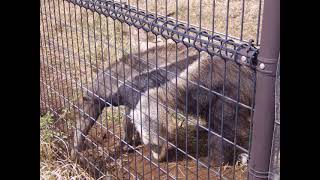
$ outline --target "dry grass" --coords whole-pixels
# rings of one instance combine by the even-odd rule
[[[229,13],[227,10],[227,0],[159,0],[157,1],[148,1],[148,10],[152,12],[156,12],[163,15],[168,14],[173,14],[171,18],[176,18],[180,21],[182,21],[198,27],[201,27],[202,29],[213,30],[214,32],[239,38],[242,32],[243,36],[243,40],[247,40],[251,39],[258,40],[256,39],[258,28],[257,28],[259,13],[259,0],[248,0],[244,1],[243,23],[243,29],[241,32],[242,10],[242,0],[229,0]],[[139,0],[138,3],[139,7],[144,10],[146,9],[146,0]],[[227,14],[228,13],[228,30],[226,24]],[[136,3],[131,1],[131,4],[137,6]],[[168,5],[166,10],[166,4]]]
[[[70,160],[68,154],[61,154],[61,148],[56,144],[64,144],[66,148],[68,147],[67,142],[66,143],[63,134],[57,134],[57,132],[53,130],[53,118],[51,114],[47,114],[40,118],[40,123],[41,128],[40,135],[40,179],[46,180],[65,179],[84,179],[91,180],[95,179],[88,174],[86,170],[82,168],[76,163]]]
[[[139,31],[139,39],[138,32],[135,28],[106,17],[97,14],[61,0],[50,1],[46,0],[42,1],[41,12],[41,24],[40,29],[43,33],[41,37],[41,55],[45,59],[42,61],[52,66],[52,68],[44,68],[43,73],[52,74],[42,80],[62,94],[60,95],[71,97],[70,99],[75,99],[81,87],[91,87],[91,82],[96,76],[98,70],[103,70],[107,71],[108,66],[121,58],[124,54],[134,53],[145,50],[147,43],[149,48],[155,46],[156,38],[152,33],[146,33],[142,30]],[[241,34],[242,4],[242,0],[230,0],[229,5],[229,14],[228,31],[226,28],[226,22],[227,8],[226,0],[202,0],[201,19],[200,18],[200,4],[198,0],[189,0],[189,14],[187,0],[167,0],[169,5],[167,11],[165,8],[165,0],[159,0],[157,1],[148,1],[148,11],[155,12],[157,6],[158,14],[173,14],[172,18],[176,17],[181,21],[186,21],[189,19],[190,24],[211,30],[239,38]],[[242,36],[243,40],[254,39],[257,43],[257,28],[259,9],[259,0],[246,0],[244,4],[244,11],[243,18],[244,20]],[[146,9],[144,0],[130,1],[131,6],[139,6],[140,9]],[[213,1],[215,6],[214,20],[212,13]],[[59,103],[57,108],[61,107],[62,103]],[[158,40],[164,41],[160,36]]]
[[[42,14],[41,31],[46,31],[50,34],[43,43],[50,41],[61,48],[56,50],[66,59],[66,62],[70,61],[74,68],[75,74],[79,75],[83,73],[94,76],[97,70],[96,66],[102,69],[102,65],[107,66],[124,55],[124,54],[133,53],[138,51],[138,43],[140,46],[140,51],[146,49],[146,38],[148,35],[148,43],[149,47],[154,46],[156,37],[151,33],[148,34],[141,30],[139,32],[139,42],[137,37],[138,35],[137,31],[134,27],[130,28],[128,25],[113,20],[84,9],[59,0],[60,1],[44,1],[42,8]],[[229,5],[229,13],[226,9],[227,5],[226,0],[202,0],[201,15],[200,14],[200,4],[198,0],[189,0],[189,12],[188,9],[188,0],[167,0],[168,6],[166,11],[166,0],[160,0],[156,1],[148,1],[147,11],[155,12],[157,6],[157,13],[162,14],[172,14],[172,18],[177,18],[181,21],[186,21],[189,19],[190,24],[204,29],[213,30],[218,33],[234,37],[245,40],[253,39],[257,42],[258,25],[259,15],[259,0],[246,0],[244,4],[244,13],[242,13],[242,0],[230,0]],[[138,6],[145,11],[146,5],[144,0],[137,1],[121,1],[129,3],[133,6]],[[91,63],[85,68],[84,62],[78,62],[79,58]],[[227,13],[229,14],[228,19],[228,30],[226,22]],[[242,15],[244,20],[242,31],[241,26]],[[214,16],[212,15],[214,1]],[[85,83],[90,84],[90,79]],[[63,49],[68,50],[63,53]],[[70,66],[67,62],[65,66]],[[95,66],[88,68],[92,64]],[[56,54],[57,58],[60,55]]]

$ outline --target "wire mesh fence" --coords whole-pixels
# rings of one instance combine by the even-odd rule
[[[80,0],[41,0],[40,13],[40,78],[41,92],[40,96],[41,114],[53,114],[53,129],[59,133],[61,154],[78,162],[95,179],[247,179],[249,175],[248,166],[250,151],[256,84],[256,78],[261,31],[263,0],[158,0],[152,1],[138,0],[134,1]]]

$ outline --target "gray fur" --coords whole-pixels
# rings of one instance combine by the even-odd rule
[[[224,104],[223,133],[223,137],[233,142],[235,135],[235,131],[236,103],[227,100],[212,93],[209,93],[208,89],[222,94],[223,86],[225,77],[225,81],[224,92],[226,96],[237,101],[237,90],[239,66],[234,62],[230,61],[226,61],[218,57],[213,57],[213,59],[206,55],[202,55],[200,60],[192,63],[188,68],[188,74],[186,69],[180,73],[177,85],[175,78],[170,80],[167,84],[167,90],[164,85],[150,89],[150,97],[158,97],[158,103],[167,104],[171,109],[177,107],[179,111],[184,112],[186,103],[188,110],[188,114],[193,115],[197,115],[197,96],[199,103],[199,116],[205,119],[210,129],[221,135],[222,117],[222,104]],[[130,113],[131,117],[135,113],[135,127],[144,144],[149,144],[152,150],[153,158],[161,161],[165,159],[168,149],[166,149],[166,140],[175,144],[175,133],[177,133],[175,124],[175,120],[169,118],[167,126],[166,119],[166,114],[169,111],[164,107],[159,105],[157,106],[157,102],[144,96],[136,106]],[[249,134],[248,134],[250,123],[250,110],[238,105],[237,139],[237,144],[248,149]],[[233,156],[233,146],[225,142],[221,145],[221,138],[214,135],[210,135],[210,146],[213,147],[211,152],[214,160],[219,163],[224,162],[232,162]],[[253,89],[252,72],[246,67],[241,66],[240,71],[240,78],[239,101],[246,105],[251,106]],[[189,83],[187,87],[186,80],[187,74]],[[168,137],[166,137],[166,130],[168,130]],[[163,137],[165,140],[158,138],[158,136]],[[198,83],[203,87],[198,88]],[[226,74],[223,73],[226,66]],[[167,100],[165,94],[167,91]],[[211,109],[209,108],[211,103]],[[186,102],[187,98],[188,104]]]
[[[98,78],[93,83],[93,87],[89,87],[89,92],[84,95],[83,100],[84,107],[83,111],[88,114],[77,113],[76,120],[76,124],[77,130],[74,131],[74,148],[78,151],[82,150],[84,139],[82,134],[86,135],[100,114],[103,108],[109,105],[104,102],[101,99],[115,106],[124,105],[127,107],[127,112],[134,108],[140,99],[140,92],[144,92],[147,88],[151,88],[159,86],[165,82],[175,77],[175,72],[179,73],[187,67],[185,60],[187,58],[186,47],[182,45],[178,45],[177,50],[177,60],[176,57],[176,46],[173,44],[168,44],[168,46],[157,46],[157,57],[156,54],[156,47],[140,53],[140,59],[138,59],[138,54],[131,55],[127,55],[112,64],[107,68],[105,68],[105,72],[98,72]],[[131,122],[125,120],[123,124],[124,129],[126,129],[124,139],[130,142],[132,138],[134,130]],[[196,50],[189,50],[189,63],[191,63],[197,59],[198,55]],[[168,72],[172,72],[174,74],[166,74],[166,67]],[[155,69],[155,64],[157,63],[159,69]],[[149,63],[146,62],[148,58]]]

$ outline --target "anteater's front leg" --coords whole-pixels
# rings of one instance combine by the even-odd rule
[[[125,116],[122,123],[122,127],[124,131],[124,136],[123,141],[125,141],[121,143],[122,147],[124,151],[130,151],[133,149],[128,146],[128,145],[137,146],[141,144],[139,133],[137,131],[132,121],[134,121],[129,117]],[[126,108],[126,111],[130,111],[129,108]],[[127,116],[129,113],[126,112]]]
[[[71,153],[72,158],[75,158],[75,151],[79,151],[80,152],[83,148],[84,141],[90,129],[94,124],[101,112],[104,107],[104,103],[100,102],[99,101],[98,99],[91,97],[87,96],[83,96],[83,104],[80,104],[80,105],[79,109],[74,110],[77,112],[76,121],[76,128],[74,131],[74,136],[73,140],[74,148]]]

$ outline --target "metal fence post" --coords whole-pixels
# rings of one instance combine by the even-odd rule
[[[280,51],[280,0],[266,0],[264,3],[264,12],[262,24],[261,45],[258,61],[257,83],[256,86],[255,111],[253,119],[253,130],[249,166],[249,180],[255,180],[268,179],[269,171],[269,165],[271,152],[275,112],[274,107],[275,102],[274,100],[275,78],[277,63]]]

